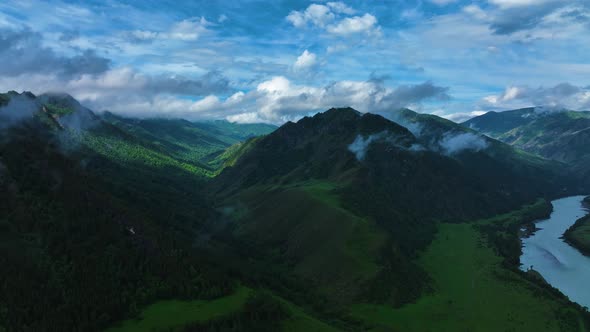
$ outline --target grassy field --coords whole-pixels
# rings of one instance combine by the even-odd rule
[[[211,320],[240,310],[251,293],[250,289],[242,287],[237,290],[234,294],[211,301],[181,301],[173,300],[157,302],[147,307],[142,311],[137,319],[131,319],[123,322],[117,326],[104,331],[107,332],[140,332],[178,328],[182,327],[190,323]]]
[[[561,300],[555,300],[544,294],[544,290],[528,281],[519,275],[500,266],[501,259],[486,245],[478,232],[469,224],[441,224],[438,236],[420,259],[420,263],[434,279],[435,293],[422,298],[414,304],[410,304],[398,309],[377,305],[363,304],[354,306],[352,312],[355,317],[389,330],[409,332],[428,331],[579,331],[584,327],[574,326],[579,319],[576,311],[567,307]]]
[[[284,304],[290,313],[291,316],[282,323],[282,327],[284,330],[284,332],[297,332],[301,331],[312,332],[334,332],[341,331],[313,317],[308,314],[299,307],[281,298],[276,298]]]
[[[200,322],[223,318],[223,317],[239,311],[255,291],[245,287],[241,287],[233,295],[210,301],[160,301],[145,308],[137,319],[132,319],[122,322],[117,326],[109,329],[104,332],[137,332],[173,330],[180,329],[191,323]],[[282,322],[281,326],[285,332],[305,331],[310,332],[335,332],[339,330],[313,317],[294,304],[279,297],[274,297],[283,304],[289,313],[289,317]]]

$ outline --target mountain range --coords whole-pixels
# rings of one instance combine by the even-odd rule
[[[519,229],[550,213],[549,199],[588,192],[588,113],[531,109],[486,114],[461,124],[406,109],[397,110],[389,117],[339,107],[277,127],[264,124],[236,124],[223,121],[193,122],[177,119],[133,119],[109,113],[94,113],[67,94],[0,93],[0,239],[0,263],[11,268],[0,276],[0,329],[19,331],[120,330],[251,331],[393,331],[464,330],[579,331],[590,327],[589,313],[557,292],[534,273],[519,271]],[[203,309],[163,325],[141,325],[185,304]],[[473,283],[470,293],[464,293],[465,283]]]
[[[577,112],[564,109],[538,107],[536,108],[528,108],[498,113],[490,112],[467,121],[462,124],[521,149],[541,156],[545,158],[562,162],[567,164],[584,179],[588,179],[590,168],[590,152],[587,147],[590,142],[590,112]]]

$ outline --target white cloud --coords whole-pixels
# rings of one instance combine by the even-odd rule
[[[443,113],[438,113],[436,112],[432,114],[434,114],[455,122],[460,123],[468,120],[474,117],[480,116],[488,112],[480,110],[475,110],[477,111],[465,112],[458,112],[449,114]]]
[[[327,31],[334,34],[339,35],[347,35],[361,33],[365,33],[371,35],[376,35],[380,34],[380,29],[377,23],[377,19],[372,15],[367,13],[362,16],[349,17],[343,19],[338,23],[334,25],[328,27]]]
[[[140,41],[149,41],[157,39],[166,40],[194,41],[209,31],[207,27],[212,24],[203,17],[187,19],[175,23],[166,31],[135,30],[128,33],[131,38]],[[223,14],[219,19],[222,23],[226,18]]]
[[[287,16],[287,20],[291,22],[295,27],[302,27],[308,24],[310,24],[322,27],[326,25],[330,21],[334,20],[335,16],[331,11],[330,7],[323,5],[316,4],[312,4],[303,11],[293,11]]]
[[[462,11],[470,15],[479,20],[484,20],[488,18],[488,14],[480,7],[476,5],[472,4],[467,6],[465,6]]]
[[[329,2],[328,1],[327,6],[331,8],[333,12],[351,15],[355,13],[356,11],[352,8],[341,2]]]
[[[268,122],[280,123],[290,120],[295,120],[303,116],[333,107],[339,107],[350,106],[362,112],[388,113],[403,107],[417,104],[428,99],[446,99],[446,89],[434,86],[429,82],[412,86],[401,86],[394,89],[385,87],[381,83],[372,81],[341,81],[319,87],[292,84],[286,77],[278,76],[267,81],[260,83],[255,91],[246,94],[239,105],[249,115],[230,118],[235,121],[255,118]]]
[[[454,155],[468,150],[471,151],[478,151],[485,150],[488,146],[488,142],[482,137],[478,135],[471,133],[460,133],[456,134],[452,133],[447,133],[442,138],[439,143],[443,153],[447,155]]]
[[[285,18],[297,28],[302,28],[309,25],[325,29],[328,33],[341,36],[345,36],[362,33],[369,35],[380,36],[381,29],[375,16],[368,13],[360,16],[352,16],[356,11],[341,2],[329,2],[325,5],[319,4],[312,4],[302,11],[293,11]]]
[[[513,86],[507,87],[503,93],[484,97],[482,101],[482,107],[493,109],[510,109],[526,107],[540,106],[552,108],[564,108],[576,110],[587,110],[590,106],[590,88],[574,86],[568,83],[563,83],[550,87],[544,87],[532,88],[528,86]]]
[[[306,71],[314,67],[317,63],[317,58],[316,54],[312,53],[307,50],[305,50],[297,59],[292,68],[296,71]]]

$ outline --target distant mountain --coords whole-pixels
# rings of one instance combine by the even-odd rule
[[[107,122],[121,128],[136,137],[153,145],[170,154],[176,159],[188,162],[203,164],[211,169],[219,167],[219,156],[230,146],[244,141],[250,138],[270,133],[278,127],[267,124],[238,124],[225,121],[195,122],[178,119],[138,119],[121,117],[108,112],[101,116]]]
[[[571,166],[573,171],[583,178],[588,179],[590,175],[590,112],[578,112],[566,110],[558,110],[542,108],[528,108],[511,111],[501,112],[490,112],[478,117],[468,120],[464,124],[485,134],[532,153],[551,159],[566,163]]]
[[[211,188],[223,203],[218,207],[238,220],[235,236],[252,246],[264,248],[279,248],[275,256],[263,258],[289,262],[296,275],[313,280],[329,299],[340,303],[364,296],[385,300],[398,305],[414,299],[427,289],[428,278],[411,260],[433,239],[437,221],[454,221],[471,220],[508,211],[539,197],[557,195],[572,184],[568,177],[560,173],[560,164],[530,155],[439,117],[422,115],[406,110],[399,111],[399,124],[369,113],[362,114],[350,108],[334,109],[291,123],[287,123],[272,133],[253,142],[247,151],[212,181]]]

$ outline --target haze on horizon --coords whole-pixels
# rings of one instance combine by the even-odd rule
[[[492,110],[503,110],[539,105],[584,110],[590,109],[590,57],[590,2],[582,0],[482,0],[478,1],[446,0],[362,2],[352,1],[181,1],[25,1],[7,0],[0,5],[0,89],[37,92],[60,91],[69,93],[91,108],[133,116],[179,117],[192,120],[225,119],[236,122],[266,122],[278,124],[333,107],[351,106],[363,112],[385,113],[403,106],[459,121]]]

